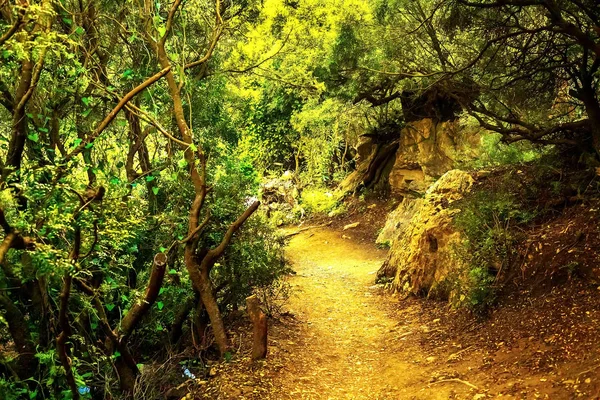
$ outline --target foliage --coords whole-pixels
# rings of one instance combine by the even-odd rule
[[[467,267],[466,279],[456,278],[452,289],[454,297],[459,304],[463,304],[479,313],[484,313],[495,303],[496,295],[502,284],[501,276],[508,271],[511,267],[516,255],[516,245],[520,237],[518,227],[529,223],[537,216],[537,212],[528,207],[514,190],[520,186],[516,181],[506,180],[500,187],[493,190],[477,190],[453,206],[460,210],[454,219],[454,224],[465,236],[467,240],[464,245],[455,249],[456,254]]]
[[[502,142],[502,137],[500,134],[488,133],[481,136],[481,147],[479,150],[479,156],[475,159],[466,163],[464,167],[472,169],[482,169],[506,165],[528,163],[537,160],[543,156],[544,149],[536,148],[532,144],[523,142],[510,145]]]
[[[327,214],[336,210],[341,206],[339,199],[337,199],[334,193],[323,188],[312,187],[304,189],[301,195],[301,205],[308,213],[319,214]]]

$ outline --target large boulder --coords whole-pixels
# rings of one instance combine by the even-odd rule
[[[477,156],[480,145],[480,130],[478,126],[466,124],[459,119],[444,121],[439,121],[429,118],[411,122],[401,131],[399,146],[395,156],[395,162],[389,174],[389,183],[392,190],[424,192],[430,184],[445,173],[461,163],[472,159]]]
[[[418,210],[422,207],[423,199],[417,198],[404,197],[398,207],[387,216],[386,223],[376,239],[376,243],[382,245],[387,245],[391,246],[392,244],[398,236],[402,236],[410,224],[410,222]]]
[[[481,135],[479,126],[468,123],[461,119],[441,120],[427,118],[410,122],[395,135],[388,135],[383,138],[366,135],[361,137],[357,147],[356,170],[340,184],[339,191],[344,194],[356,192],[362,188],[389,190],[403,196],[421,196],[433,182],[446,172],[479,156]]]
[[[405,199],[391,216],[386,225],[386,236],[391,239],[391,249],[388,257],[378,274],[380,278],[386,277],[393,278],[393,287],[395,291],[417,294],[433,294],[442,298],[448,298],[450,291],[447,283],[449,278],[461,273],[464,269],[455,251],[464,239],[463,235],[454,227],[453,218],[459,210],[450,205],[461,198],[469,191],[474,181],[471,175],[461,170],[450,170],[428,188],[423,199]]]

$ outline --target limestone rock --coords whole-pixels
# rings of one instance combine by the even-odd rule
[[[376,244],[387,244],[392,245],[397,237],[403,237],[404,232],[405,233],[410,221],[417,211],[422,205],[423,199],[414,199],[405,197],[397,208],[388,215],[385,225],[379,234],[376,240]]]
[[[467,125],[460,120],[438,122],[429,118],[412,122],[403,129],[400,136],[400,145],[396,155],[395,162],[389,175],[389,182],[392,189],[403,191],[408,190],[423,192],[434,180],[453,168],[460,162],[476,157],[480,144],[480,138],[479,127]]]
[[[462,270],[460,262],[454,254],[456,248],[463,240],[462,234],[454,228],[453,217],[459,210],[449,207],[450,204],[462,198],[465,193],[469,191],[474,181],[468,173],[458,170],[451,170],[445,174],[428,189],[423,199],[406,200],[396,209],[395,220],[388,223],[398,225],[396,233],[390,227],[388,235],[395,235],[388,258],[380,270],[379,275],[394,276],[393,286],[396,291],[417,294],[422,293],[433,294],[446,299],[450,294],[443,284],[449,275]]]

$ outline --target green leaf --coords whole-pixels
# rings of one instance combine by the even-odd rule
[[[33,119],[33,114],[29,113],[25,113],[27,114],[25,115],[31,119]]]
[[[113,310],[115,308],[115,304],[109,303],[110,304],[106,304],[106,307],[109,312]]]
[[[175,275],[177,274],[177,270],[173,269],[171,269],[167,272],[171,275]]]
[[[73,22],[72,19],[66,18],[62,18],[62,20],[65,24],[70,25],[72,25]]]
[[[133,74],[133,70],[129,69],[126,69],[123,73],[122,77],[125,78],[126,78],[132,75]]]
[[[81,99],[83,103],[87,106],[89,106],[90,99],[88,97],[84,97]]]
[[[127,302],[129,300],[127,296],[123,294],[122,296],[121,294],[121,297],[122,301]]]
[[[93,141],[92,143],[88,143],[85,145],[85,149],[89,149],[93,147],[94,145]]]
[[[91,112],[92,111],[89,107],[88,109],[84,110],[81,114],[83,117],[87,117]]]
[[[119,351],[115,351],[112,357],[115,358],[117,358],[121,356],[121,353]]]
[[[159,188],[155,186],[155,187],[152,188],[152,193],[153,191],[154,195],[157,195],[159,191]]]
[[[163,288],[162,286],[159,291],[159,295],[161,295],[165,290],[164,286]]]
[[[37,133],[32,133],[28,135],[29,140],[30,140],[37,143],[39,141],[39,137]]]
[[[50,132],[49,131],[48,129],[44,127],[41,127],[37,129],[40,131],[46,133]]]
[[[76,139],[75,139],[73,143],[73,146],[76,147],[80,145],[82,141],[82,139],[80,138]]]
[[[166,251],[166,248],[165,248],[161,246],[159,249],[160,252],[163,253]]]
[[[75,31],[78,35],[83,35],[85,33],[85,29],[83,27],[79,26]]]
[[[159,32],[159,37],[161,37],[161,38],[165,35],[166,31],[166,27],[162,26],[160,26],[157,28],[158,34]]]
[[[178,166],[181,168],[185,168],[188,164],[186,160],[184,159],[180,159],[178,162]]]
[[[160,301],[158,303],[157,301],[157,306],[159,310],[162,310],[164,306],[164,303]]]
[[[149,182],[153,181],[157,178],[156,177],[152,175],[148,175],[147,177],[146,175],[146,181]]]

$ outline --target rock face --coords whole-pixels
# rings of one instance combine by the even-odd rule
[[[453,217],[459,210],[448,207],[469,191],[474,181],[468,173],[458,170],[452,170],[446,173],[429,188],[422,199],[405,199],[391,215],[382,234],[392,240],[390,254],[377,275],[381,278],[385,277],[392,278],[394,290],[406,293],[434,295],[441,298],[448,298],[450,291],[446,284],[447,278],[463,270],[459,260],[455,255],[455,250],[464,238],[453,226]]]
[[[399,133],[398,138],[388,142],[377,142],[371,137],[363,136],[356,148],[358,157],[356,171],[351,174],[340,185],[340,189],[344,194],[362,187],[371,188],[387,188],[402,195],[418,193],[422,194],[436,179],[462,162],[473,159],[477,156],[480,145],[480,127],[466,124],[459,119],[440,121],[430,118],[426,118],[408,123]]]
[[[398,236],[402,236],[409,225],[411,220],[415,214],[423,205],[423,199],[417,197],[416,199],[405,197],[397,208],[388,215],[385,226],[379,234],[376,240],[376,244],[384,244],[391,245]]]
[[[395,157],[395,161],[389,175],[389,182],[392,190],[424,192],[433,181],[456,166],[456,164],[476,157],[480,142],[480,128],[463,124],[460,119],[441,122],[429,118],[409,123],[401,132],[399,147]]]

